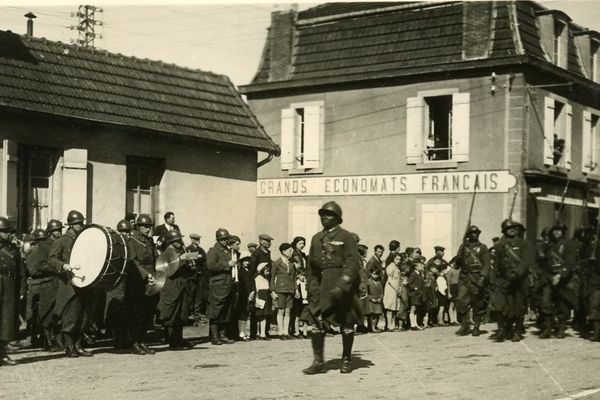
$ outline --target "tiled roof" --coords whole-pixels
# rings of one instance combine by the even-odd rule
[[[9,31],[0,31],[0,107],[7,107],[112,124],[124,125],[164,133],[241,146],[264,151],[276,151],[277,147],[258,122],[231,82],[226,76],[198,70],[193,70],[149,60],[143,60],[51,41],[17,35]]]
[[[274,79],[269,71],[272,54],[268,50],[276,40],[284,40],[271,30],[259,70],[251,84],[242,88],[242,92],[249,93],[260,84],[275,84],[287,82],[310,85],[350,82],[361,79],[376,79],[384,77],[405,76],[423,71],[445,71],[466,66],[472,67],[475,59],[492,63],[521,63],[527,56],[546,62],[546,56],[542,48],[539,29],[535,14],[543,6],[531,1],[518,1],[474,2],[448,1],[444,2],[376,3],[326,3],[298,13],[293,28],[293,48],[289,71],[285,79]],[[584,77],[576,48],[571,36],[569,48],[567,68],[569,72]],[[471,23],[472,16],[481,17],[483,22]],[[467,51],[472,44],[477,47],[474,55]]]

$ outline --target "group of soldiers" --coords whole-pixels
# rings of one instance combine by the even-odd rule
[[[600,271],[595,229],[578,230],[573,240],[568,238],[566,225],[559,223],[544,231],[542,239],[534,246],[524,239],[525,226],[508,218],[501,225],[502,236],[489,248],[479,241],[480,229],[473,225],[469,226],[456,256],[449,262],[460,271],[455,302],[460,326],[457,335],[481,335],[480,325],[488,311],[499,327],[492,337],[497,341],[520,341],[524,332],[524,319],[529,309],[537,312],[541,338],[565,338],[565,325],[573,311],[578,330],[595,341],[600,341]],[[85,227],[83,214],[74,210],[67,215],[67,231],[59,220],[49,220],[47,228],[33,231],[31,248],[24,255],[15,243],[13,226],[7,218],[0,217],[0,365],[15,365],[6,352],[6,345],[15,338],[18,318],[17,304],[27,296],[37,325],[42,329],[46,349],[53,351],[63,349],[68,357],[89,357],[93,354],[82,347],[82,336],[97,312],[99,292],[74,286],[71,279],[79,267],[68,263],[77,236]],[[196,261],[187,258],[180,231],[174,228],[164,232],[158,250],[151,236],[153,221],[149,215],[141,214],[132,223],[125,219],[118,223],[117,230],[125,239],[128,256],[125,277],[107,293],[103,293],[106,323],[111,327],[116,347],[125,348],[138,355],[155,354],[145,343],[147,331],[152,328],[157,308],[170,348],[191,348],[191,344],[183,339],[182,330],[189,316],[194,278],[198,273]],[[358,298],[361,273],[358,236],[342,228],[342,209],[336,202],[327,202],[318,211],[324,229],[313,236],[306,265],[308,298],[307,313],[313,326],[311,338],[314,360],[303,372],[310,374],[325,372],[324,349],[325,334],[334,326],[340,329],[343,347],[341,373],[352,372],[351,359],[355,328],[362,320]],[[209,294],[207,316],[210,320],[210,333],[213,344],[230,343],[224,332],[232,318],[235,273],[231,273],[239,262],[239,239],[221,227],[216,233],[216,242],[206,255]],[[168,278],[159,294],[148,295],[148,288],[156,284],[156,262],[159,251],[172,253],[181,260],[177,271]],[[261,252],[254,252],[255,263],[261,263]]]

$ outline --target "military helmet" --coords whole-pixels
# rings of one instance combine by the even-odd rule
[[[40,241],[45,240],[49,238],[49,235],[47,231],[43,229],[37,229],[33,231],[32,235],[33,241]]]
[[[151,217],[147,214],[139,214],[136,219],[135,224],[141,226],[149,226],[147,227],[153,226],[153,222]]]
[[[504,232],[509,229],[512,228],[517,228],[519,225],[519,223],[514,221],[510,219],[504,219],[506,220],[502,221],[501,227],[501,231]]]
[[[67,218],[67,223],[68,225],[79,224],[83,224],[85,218],[81,212],[74,210],[72,210],[68,213]]]
[[[56,219],[50,219],[47,224],[46,231],[49,233],[55,231],[62,230],[64,227],[61,221],[60,221]]]
[[[0,217],[0,232],[13,232],[13,228],[11,223],[8,218],[4,217]]]
[[[169,244],[174,242],[181,241],[183,237],[180,232],[176,229],[171,229],[173,230],[168,231],[165,236],[164,239],[164,244]]]
[[[567,227],[564,223],[558,222],[551,227],[550,232],[554,231],[555,230],[560,230],[564,232],[565,232],[569,229]]]
[[[471,225],[467,230],[467,234],[474,233],[481,233],[481,230],[475,225]]]
[[[334,201],[330,201],[323,204],[323,206],[318,210],[319,215],[323,215],[325,213],[331,213],[338,217],[339,220],[342,221],[342,210],[340,206]]]
[[[217,241],[224,240],[228,239],[230,235],[229,234],[228,230],[223,228],[220,228],[216,231],[215,236]]]
[[[117,223],[117,231],[120,232],[127,232],[131,231],[132,227],[129,221],[125,219],[122,220]]]

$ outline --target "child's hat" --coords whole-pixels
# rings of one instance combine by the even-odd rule
[[[279,247],[280,252],[286,251],[287,250],[293,247],[292,246],[292,245],[288,243],[282,243]]]

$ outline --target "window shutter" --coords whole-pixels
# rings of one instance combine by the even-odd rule
[[[544,144],[543,142],[544,150],[544,165],[553,165],[554,128],[554,112],[555,106],[554,99],[549,97],[545,97],[544,102]]]
[[[592,139],[591,126],[591,114],[589,111],[583,110],[582,146],[582,172],[586,173],[590,173],[592,170],[591,165],[592,167],[593,155],[594,147]]]
[[[572,160],[572,153],[571,149],[572,141],[572,107],[570,104],[566,104],[566,115],[565,138],[565,148],[564,152],[565,160],[564,167],[571,170]]]
[[[453,105],[452,110],[452,160],[460,162],[467,162],[469,159],[469,135],[470,113],[470,93],[458,93],[453,95],[452,100]]]
[[[306,106],[304,109],[304,162],[303,168],[316,168],[320,167],[320,147],[321,137],[323,133],[322,124],[323,119],[322,117],[323,107],[319,105],[314,106]]]
[[[423,121],[424,107],[424,99],[421,97],[415,97],[411,98],[407,98],[406,119],[406,160],[407,164],[416,164],[422,162],[424,133]]]
[[[0,200],[0,209],[1,215],[6,216],[17,217],[18,187],[17,185],[18,175],[17,169],[18,165],[18,143],[13,140],[4,139],[2,142],[1,156],[2,154],[2,163],[0,167],[1,173],[1,188],[2,196]]]
[[[281,110],[281,133],[280,137],[281,155],[280,161],[282,170],[288,170],[294,168],[294,150],[295,128],[295,110],[290,108]]]

